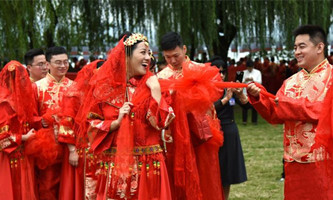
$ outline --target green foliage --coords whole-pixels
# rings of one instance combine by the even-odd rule
[[[42,0],[30,0],[12,1],[1,1],[0,12],[0,31],[1,35],[0,52],[0,57],[22,60],[24,54],[29,48],[45,47],[56,45],[66,46],[68,50],[73,46],[88,46],[92,51],[113,45],[121,33],[125,31],[141,32],[145,34],[151,39],[155,39],[154,43],[158,45],[162,35],[169,31],[176,31],[181,33],[185,43],[193,49],[200,45],[206,45],[210,54],[221,54],[225,57],[230,44],[237,34],[238,43],[245,43],[258,42],[263,49],[266,42],[280,42],[292,49],[292,30],[302,24],[319,24],[327,31],[332,23],[332,14],[333,2],[329,0],[318,1],[312,0],[257,0],[253,1],[245,0],[136,0],[101,0],[85,1],[75,0],[71,1],[63,0],[46,1]],[[223,33],[223,36],[219,36],[219,32]]]
[[[271,125],[269,124],[259,116],[258,119],[258,125],[253,125],[249,122],[246,126],[242,125],[241,112],[241,107],[237,106],[235,108],[235,120],[238,125],[245,161],[246,168],[248,177],[248,181],[240,184],[232,185],[231,188],[229,199],[234,200],[279,200],[283,199],[283,192],[284,182],[280,182],[283,164],[282,165],[283,151],[283,125]]]

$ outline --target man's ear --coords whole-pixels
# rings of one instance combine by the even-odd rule
[[[325,46],[323,42],[321,42],[317,44],[317,53],[320,54],[324,52],[325,48]]]
[[[27,69],[30,73],[31,70],[32,65],[31,67],[31,65],[27,65]]]
[[[183,45],[183,50],[185,55],[187,51],[187,49],[186,45]]]

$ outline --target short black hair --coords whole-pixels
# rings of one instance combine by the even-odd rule
[[[178,33],[174,32],[169,32],[162,36],[161,43],[161,48],[163,51],[172,50],[176,48],[177,46],[181,48],[182,48],[183,44],[183,42],[182,38]]]
[[[246,67],[254,67],[254,62],[251,60],[247,60],[246,65]]]
[[[312,43],[316,45],[321,42],[325,45],[324,51],[326,57],[327,51],[327,36],[323,28],[317,25],[304,25],[297,28],[293,31],[293,34],[295,38],[299,35],[301,35],[308,34]]]
[[[64,47],[56,46],[52,47],[51,47],[47,49],[45,55],[46,53],[46,59],[49,63],[50,61],[52,57],[52,56],[62,54],[66,54],[68,56],[66,51]]]
[[[32,49],[26,52],[26,54],[24,56],[24,60],[26,65],[31,65],[33,62],[33,60],[35,56],[44,55],[44,51],[42,49],[38,48],[34,49]]]

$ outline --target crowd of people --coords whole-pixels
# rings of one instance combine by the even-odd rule
[[[326,123],[324,129],[319,119],[332,114],[330,109],[324,109],[323,101],[327,102],[326,93],[332,94],[333,68],[326,58],[326,33],[318,26],[306,25],[295,29],[295,64],[286,66],[284,61],[278,65],[265,59],[264,64],[245,57],[236,67],[233,60],[225,62],[216,56],[207,63],[196,63],[186,56],[187,48],[178,32],[168,32],[161,39],[161,48],[166,62],[164,68],[157,72],[154,68],[156,61],[152,55],[147,38],[139,33],[124,33],[118,43],[110,52],[106,60],[96,60],[83,66],[74,81],[65,77],[70,64],[66,49],[57,46],[48,48],[45,53],[40,49],[29,50],[24,57],[26,67],[17,61],[9,61],[0,72],[0,187],[0,199],[30,200],[135,199],[143,200],[154,199],[204,199],[215,200],[228,199],[231,185],[246,181],[247,177],[240,139],[232,108],[237,102],[246,110],[251,107],[272,124],[284,124],[285,196],[285,200],[306,199],[333,199],[331,168],[327,163],[331,146],[316,140],[316,136],[329,137],[318,130],[332,128],[332,124]],[[277,85],[269,84],[273,79]]]

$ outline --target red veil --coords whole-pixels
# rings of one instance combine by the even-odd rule
[[[81,130],[79,126],[83,121],[76,121],[80,118],[76,116],[81,116],[80,120],[82,120],[82,106],[85,102],[85,99],[90,89],[90,85],[89,83],[91,79],[94,75],[98,65],[100,62],[104,62],[104,60],[95,60],[82,68],[78,73],[78,74],[72,85],[64,95],[63,99],[62,104],[63,111],[61,115],[62,119],[60,123],[61,125],[73,128],[74,132],[76,135],[76,144],[80,149],[81,147],[85,148],[87,144],[85,130]],[[68,138],[69,143],[75,143],[72,138]]]
[[[110,102],[116,98],[125,99],[126,97],[127,78],[126,55],[124,38],[119,41],[116,47],[112,49],[105,63],[101,66],[99,70],[91,79],[89,83],[91,87],[85,100],[82,111],[79,112],[75,120],[81,122],[80,125],[80,129],[87,130],[87,124],[85,119],[91,108],[96,105],[103,102]],[[125,115],[118,132],[117,141],[117,151],[114,164],[119,166],[118,171],[126,175],[129,173],[129,167],[133,161],[133,155],[132,151],[134,146],[134,135],[130,125],[129,116]],[[138,84],[132,99],[131,101],[134,105],[132,109],[135,109],[136,105],[140,104],[145,102],[144,98],[150,96],[150,90],[145,84],[148,78],[152,75],[147,69],[147,73],[142,77],[137,79]],[[105,145],[96,146],[91,148],[97,153],[110,148],[110,140],[109,143]]]
[[[36,199],[35,191],[34,168],[32,160],[25,156],[18,145],[21,145],[21,136],[27,133],[30,129],[33,123],[33,117],[35,110],[35,106],[32,89],[32,85],[26,70],[18,61],[10,61],[2,70],[0,73],[0,102],[2,115],[1,113],[0,123],[10,126],[9,129],[0,135],[1,140],[11,134],[16,136],[16,140],[9,146],[0,153],[0,160],[1,164],[0,175],[1,178],[0,183],[1,187],[0,192],[3,199],[13,199],[12,195],[8,196],[6,195],[12,192],[15,199]],[[12,163],[14,159],[19,161],[15,165],[9,168]]]
[[[30,130],[23,129],[24,123],[28,122],[29,124],[33,124],[33,116],[36,111],[36,105],[34,101],[33,91],[32,89],[32,85],[27,72],[25,68],[17,61],[10,61],[2,70],[0,74],[0,103],[8,102],[11,107],[15,112],[18,119],[21,125],[20,134],[24,134]],[[18,126],[16,124],[12,126]]]

